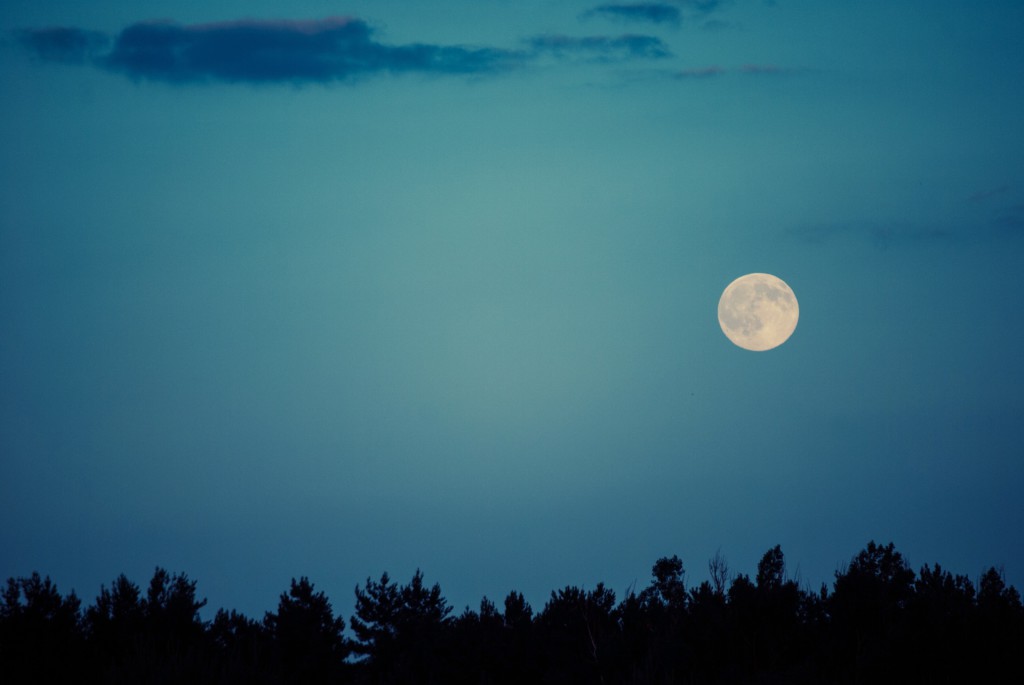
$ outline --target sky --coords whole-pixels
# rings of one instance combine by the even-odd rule
[[[894,543],[915,570],[931,562],[974,579],[993,564],[1024,586],[1024,407],[1020,268],[1024,251],[1024,60],[1019,38],[1024,8],[1020,2],[721,0],[602,3],[598,0],[151,1],[91,3],[9,0],[0,14],[0,577],[43,573],[88,603],[120,573],[144,585],[156,566],[188,573],[210,604],[261,618],[295,577],[308,576],[347,619],[355,586],[384,572],[405,583],[419,567],[457,610],[518,590],[539,610],[553,589],[604,583],[619,593],[646,586],[655,559],[678,554],[691,585],[707,577],[707,561],[720,551],[734,572],[753,574],[763,552],[780,543],[790,575],[815,591],[871,540]],[[716,320],[719,295],[734,278],[754,271],[785,279],[800,302],[800,323],[786,344],[766,352],[745,352],[725,338]]]

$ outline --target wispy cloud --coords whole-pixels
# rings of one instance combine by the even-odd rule
[[[602,61],[660,58],[671,54],[665,44],[657,37],[641,35],[571,37],[562,35],[544,35],[526,39],[526,50],[420,43],[390,45],[377,40],[373,27],[354,16],[309,20],[248,20],[188,25],[167,21],[132,23],[112,38],[100,33],[74,28],[46,28],[18,32],[20,42],[39,58],[49,61],[88,64],[136,79],[173,83],[220,82],[269,83],[322,83],[351,80],[383,73],[411,73],[453,75],[489,75],[521,67],[540,57]]]
[[[1020,200],[1020,194],[1008,183],[974,192],[965,198],[964,203],[979,215],[984,215],[987,219],[986,227],[996,235],[1001,237],[1012,236],[1024,236],[1024,204]]]
[[[663,3],[634,3],[632,4],[606,4],[598,6],[582,14],[581,18],[601,17],[616,20],[631,22],[651,22],[657,24],[678,24],[681,18],[681,13],[678,7]]]
[[[812,245],[821,245],[847,241],[868,242],[881,250],[897,245],[942,243],[956,240],[960,237],[946,228],[895,223],[854,222],[856,223],[826,223],[807,225],[791,229],[789,233],[799,241]]]
[[[999,231],[1013,234],[1014,235],[1024,235],[1024,205],[1016,205],[1006,209],[997,216],[992,222],[994,227]]]
[[[972,194],[967,198],[967,202],[976,204],[990,201],[1005,196],[1011,189],[1009,185],[1004,184],[997,187],[978,191]]]
[[[773,75],[787,73],[794,70],[770,64],[746,64],[739,67],[738,70],[741,73],[751,75]]]
[[[74,64],[83,63],[91,59],[110,42],[104,33],[67,27],[53,27],[44,29],[32,29],[16,31],[15,35],[18,40],[39,58],[50,61]]]
[[[704,14],[708,14],[717,10],[724,4],[723,0],[674,0],[676,4],[680,5],[697,13]]]
[[[714,77],[726,73],[726,70],[719,66],[714,65],[704,67],[683,69],[675,73],[674,76],[681,79],[688,79],[692,78],[703,79]]]
[[[534,54],[550,54],[561,57],[581,55],[603,60],[623,58],[661,58],[671,56],[671,51],[658,37],[642,35],[602,36],[572,37],[559,34],[547,34],[530,38],[526,41]]]
[[[732,73],[736,73],[751,76],[769,76],[800,73],[802,69],[772,65],[747,64],[732,68],[727,68],[716,65],[688,68],[677,71],[673,74],[676,79],[703,79],[721,76]]]

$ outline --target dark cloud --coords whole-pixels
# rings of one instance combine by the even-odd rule
[[[110,53],[90,56],[97,66],[135,78],[181,83],[213,80],[235,82],[317,82],[340,81],[378,72],[414,72],[444,74],[477,74],[498,72],[516,66],[528,57],[522,53],[498,49],[424,44],[386,45],[375,40],[372,28],[362,20],[354,18],[329,18],[321,20],[301,21],[284,20],[260,21],[253,20],[193,25],[182,25],[171,22],[143,22],[128,26],[117,35]],[[49,60],[68,53],[86,56],[79,37],[88,33],[74,29],[47,29],[25,33],[35,37],[30,45],[37,54]],[[62,42],[71,45],[57,51]],[[67,37],[57,31],[70,31]]]
[[[661,3],[637,3],[635,4],[607,4],[596,7],[584,13],[582,18],[599,17],[628,21],[637,21],[652,22],[658,24],[678,24],[682,14],[676,6]]]
[[[374,41],[372,28],[362,20],[351,18],[330,18],[313,21],[245,21],[185,26],[169,23],[137,23],[119,33],[112,52],[104,60],[104,66],[136,77],[178,82],[210,79],[247,82],[302,81],[322,82],[346,79],[373,72],[422,72],[452,74],[468,74],[498,71],[512,66],[519,58],[516,54],[495,49],[421,44],[390,46]]]
[[[56,28],[24,31],[20,41],[41,58],[53,61],[86,63],[135,78],[180,83],[212,81],[259,83],[297,83],[343,81],[380,73],[406,73],[478,75],[496,73],[519,67],[538,57],[572,58],[581,55],[599,60],[666,57],[671,53],[657,37],[640,35],[573,37],[554,35],[538,36],[527,40],[528,50],[424,44],[389,45],[376,40],[373,28],[359,18],[337,17],[317,20],[253,20],[187,25],[167,21],[133,23],[115,36],[108,52],[99,50],[112,42],[102,34],[70,28]]]
[[[559,57],[577,55],[591,56],[601,59],[626,58],[662,58],[672,55],[666,45],[657,37],[641,35],[572,37],[559,34],[546,34],[528,39],[527,43],[535,54],[551,54]]]
[[[107,36],[98,32],[65,27],[55,27],[43,29],[16,31],[16,37],[20,42],[39,58],[49,61],[68,63],[83,63],[90,59],[109,42]]]

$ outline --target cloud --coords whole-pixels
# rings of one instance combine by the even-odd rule
[[[716,77],[731,73],[736,73],[754,76],[767,76],[799,73],[805,70],[771,65],[746,64],[735,68],[726,68],[716,65],[683,69],[675,72],[673,76],[678,79],[692,79]]]
[[[738,70],[741,73],[751,75],[777,75],[793,73],[794,69],[771,64],[748,64],[740,66]]]
[[[967,202],[972,203],[983,203],[1006,195],[1011,189],[1009,185],[1005,184],[997,187],[978,191],[974,193],[967,198]]]
[[[987,230],[1000,237],[1015,236],[1024,236],[1024,203],[1019,202],[1019,196],[1009,184],[1004,184],[975,192],[965,199],[965,204],[973,209],[974,213],[987,215]]]
[[[657,37],[641,35],[572,37],[557,35],[537,36],[526,40],[527,50],[418,43],[391,46],[376,40],[374,29],[360,18],[334,17],[314,20],[250,20],[184,25],[169,21],[133,23],[111,38],[99,33],[73,28],[46,28],[19,32],[21,44],[46,61],[88,64],[135,79],[179,83],[217,82],[268,83],[322,83],[351,80],[383,73],[411,73],[453,75],[489,75],[521,67],[542,56],[568,59],[583,56],[600,61],[636,58],[658,58],[670,55],[667,46]]]
[[[1024,204],[1016,204],[999,208],[990,222],[991,229],[993,229],[996,235],[1002,237],[1015,237],[1024,236]]]
[[[610,3],[602,4],[582,13],[580,19],[602,18],[620,21],[678,25],[683,18],[698,20],[707,18],[722,6],[722,0],[673,0],[669,2],[654,2]],[[710,20],[705,24],[720,23],[715,20]]]
[[[717,10],[723,4],[722,0],[676,0],[677,4],[681,5],[701,14],[708,14]]]
[[[822,222],[792,227],[785,232],[792,238],[809,245],[868,243],[877,248],[935,245],[960,245],[991,241],[1018,240],[1024,238],[1024,204],[1009,185],[1002,185],[986,190],[978,191],[962,200],[970,211],[957,219],[951,219],[938,224],[903,221],[880,221]]]
[[[868,242],[877,248],[884,249],[897,245],[940,243],[957,240],[958,236],[948,229],[928,226],[893,223],[877,223],[860,222],[856,223],[825,223],[801,226],[792,229],[788,232],[798,240],[807,244],[818,245],[847,241]]]
[[[527,43],[535,54],[552,54],[559,57],[578,55],[591,55],[602,60],[618,58],[661,58],[672,55],[663,41],[656,37],[641,35],[571,37],[559,34],[546,34],[528,39]]]
[[[278,82],[319,82],[342,81],[373,73],[483,74],[504,71],[520,64],[527,57],[519,52],[496,49],[424,44],[388,45],[375,41],[373,29],[363,20],[347,17],[334,17],[317,20],[250,20],[190,25],[182,25],[172,22],[139,22],[126,27],[116,37],[108,54],[94,55],[80,47],[86,35],[101,35],[74,29],[46,29],[27,32],[32,38],[27,44],[40,57],[53,60],[63,55],[89,57],[94,65],[135,78],[177,83],[212,81],[261,83]]]
[[[719,76],[727,72],[722,67],[715,65],[711,66],[685,69],[678,71],[673,75],[677,78],[685,79],[696,78],[707,78]]]
[[[55,27],[43,29],[15,31],[17,40],[38,57],[47,61],[77,64],[86,62],[109,43],[108,37],[102,33],[66,27]]]
[[[996,218],[992,223],[997,230],[1017,234],[1024,234],[1024,205],[1020,205],[1009,209]]]
[[[124,29],[117,38],[113,51],[103,60],[108,68],[136,77],[178,82],[210,79],[247,82],[302,81],[322,82],[345,79],[376,72],[417,72],[451,74],[468,74],[499,71],[511,67],[518,59],[517,55],[496,49],[420,44],[389,46],[374,40],[372,27],[356,18],[328,18],[314,21],[244,21],[185,26],[169,23],[139,23]]]
[[[607,4],[596,7],[584,13],[581,18],[600,17],[625,21],[641,21],[659,24],[678,24],[682,14],[676,6],[661,3],[637,3],[635,4]]]
[[[710,32],[721,32],[731,28],[733,25],[728,22],[716,19],[711,19],[706,21],[701,28],[705,31]]]

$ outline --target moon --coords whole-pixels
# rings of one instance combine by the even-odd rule
[[[740,277],[731,282],[723,292],[718,304],[718,320],[724,334],[736,345],[747,350],[756,351],[770,350],[786,342],[796,328],[799,316],[799,307],[794,292],[784,281],[773,275],[764,273],[752,273]]]

